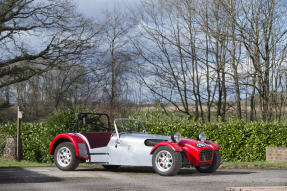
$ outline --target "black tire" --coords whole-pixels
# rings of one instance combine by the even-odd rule
[[[103,165],[104,168],[108,170],[115,170],[119,168],[121,166],[119,165]]]
[[[182,157],[180,152],[175,152],[174,150],[167,146],[161,146],[155,150],[152,157],[152,163],[154,171],[163,176],[171,176],[176,175],[182,166]]]
[[[219,151],[214,151],[214,157],[212,163],[208,166],[197,166],[196,168],[199,172],[204,173],[211,173],[216,171],[220,165],[221,163],[221,156]]]
[[[80,159],[76,157],[76,155],[74,147],[72,143],[70,142],[62,142],[64,143],[60,143],[56,148],[54,155],[54,160],[57,167],[61,170],[66,171],[70,171],[74,170],[78,167],[80,160]]]

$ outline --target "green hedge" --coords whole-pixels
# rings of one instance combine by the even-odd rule
[[[265,146],[287,146],[287,125],[276,122],[265,123],[261,122],[251,122],[247,123],[242,121],[231,119],[226,122],[212,123],[204,123],[192,121],[186,117],[173,112],[168,115],[165,114],[160,111],[150,111],[148,112],[136,112],[130,117],[142,120],[149,133],[154,134],[168,135],[169,136],[174,132],[180,132],[183,137],[194,139],[199,132],[204,132],[207,136],[208,139],[214,141],[220,145],[222,149],[221,153],[226,161],[265,161]],[[52,160],[48,153],[50,141],[58,134],[65,132],[73,132],[76,122],[78,110],[69,110],[67,111],[59,111],[50,116],[48,120],[43,123],[23,123],[22,127],[23,155],[25,160],[44,162],[48,162]],[[0,153],[3,153],[3,142],[6,137],[16,137],[16,125],[11,123],[0,126],[0,134],[2,135],[0,138]]]
[[[244,161],[248,162],[255,161],[262,161],[266,160],[266,154],[265,150],[266,146],[287,146],[287,124],[276,122],[262,123],[264,122],[248,122],[248,123],[238,120],[230,119],[226,122],[212,123],[204,123],[192,121],[187,117],[179,115],[173,112],[168,115],[159,111],[154,111],[144,112],[140,111],[131,116],[132,117],[140,119],[144,124],[149,132],[153,134],[171,135],[174,132],[180,132],[183,137],[195,139],[198,132],[203,132],[207,135],[207,139],[216,142],[221,148],[222,157],[227,161]]]
[[[52,160],[48,153],[49,149],[49,145],[52,139],[57,135],[61,133],[68,132],[73,132],[76,122],[78,110],[68,110],[66,111],[60,111],[55,113],[50,116],[48,120],[43,123],[23,123],[21,127],[21,133],[23,153],[23,159],[25,160],[41,162],[51,162]],[[2,142],[3,138],[11,137],[16,137],[16,123],[8,123],[0,126],[0,134],[2,134]],[[0,153],[3,153],[3,145],[0,149]]]

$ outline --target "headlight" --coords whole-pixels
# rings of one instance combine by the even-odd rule
[[[200,132],[197,137],[197,139],[203,142],[206,141],[206,135],[202,132]]]
[[[172,141],[175,143],[179,142],[181,138],[181,134],[178,132],[174,133],[171,137]]]

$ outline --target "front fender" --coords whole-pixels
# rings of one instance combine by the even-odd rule
[[[57,135],[50,143],[49,153],[50,155],[54,155],[55,150],[58,145],[63,142],[72,142],[75,150],[76,156],[83,159],[87,160],[89,159],[88,150],[89,152],[88,147],[86,142],[76,134],[72,133],[65,133]]]
[[[177,143],[169,142],[159,142],[161,143],[156,144],[152,149],[150,153],[150,154],[154,154],[153,153],[158,147],[163,146],[167,146],[171,148],[175,151],[183,151],[182,147],[180,147]]]
[[[220,150],[221,149],[219,145],[211,141],[206,141],[204,142],[208,144],[215,150]]]

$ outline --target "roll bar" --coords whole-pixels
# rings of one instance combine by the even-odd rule
[[[79,130],[79,126],[81,121],[83,121],[84,125],[86,122],[87,117],[88,119],[88,115],[92,115],[102,117],[100,116],[104,116],[106,117],[108,122],[108,126],[107,130],[110,131],[112,130],[109,116],[107,115],[109,114],[103,113],[80,113],[78,114],[77,123],[75,128],[75,132],[78,132]]]

